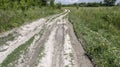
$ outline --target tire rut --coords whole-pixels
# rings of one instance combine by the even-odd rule
[[[26,37],[29,33],[32,34],[29,38],[34,35],[34,39],[32,44],[27,48],[28,50],[25,55],[27,60],[21,63],[12,63],[16,65],[13,67],[93,67],[92,63],[91,62],[87,56],[85,56],[85,52],[86,53],[81,44],[78,40],[76,36],[75,35],[72,25],[68,20],[68,18],[66,17],[70,11],[69,10],[65,10],[64,12],[47,18],[49,19],[41,23],[41,25],[37,22],[40,25],[38,25],[34,23],[33,25],[36,25],[37,27],[32,28],[31,27],[29,31],[26,31],[29,26],[29,25],[26,27],[17,31],[20,32],[20,30],[22,30],[23,33],[26,33],[24,34],[20,33],[21,34],[23,34],[20,36],[24,36]],[[33,30],[33,29],[37,31],[36,32],[34,31]],[[4,60],[3,58],[1,61],[1,63],[3,59]],[[45,50],[40,50],[43,49]],[[23,55],[22,53],[21,56]],[[17,61],[19,60],[18,58]],[[24,30],[25,28],[26,30]],[[24,59],[23,57],[22,59]]]

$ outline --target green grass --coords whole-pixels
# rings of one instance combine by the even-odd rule
[[[21,54],[26,54],[29,46],[30,46],[34,39],[34,35],[32,38],[17,48],[9,55],[8,56],[3,62],[4,63],[0,64],[0,67],[13,67],[15,63],[15,61],[19,59]],[[37,59],[35,64],[33,65],[37,65],[39,60],[45,55],[43,54],[42,54],[44,50],[44,45],[42,45],[39,51],[39,58]],[[43,28],[39,33],[40,38],[43,34],[45,29],[46,30],[47,29]],[[10,37],[13,35],[11,34],[7,35]],[[37,39],[36,43],[38,41]]]
[[[40,8],[36,7],[34,8],[29,8],[29,9],[24,11],[20,10],[15,10],[17,11],[12,10],[8,10],[4,11],[5,10],[0,10],[0,33],[14,28],[17,27],[18,27],[26,23],[27,21],[27,23],[30,22],[31,22],[37,19],[51,15],[58,13],[59,13],[62,11],[58,9],[53,9],[49,7],[42,7]]]
[[[40,62],[40,61],[45,55],[44,51],[45,49],[45,45],[42,45],[38,53],[39,53],[39,55],[37,59],[34,64],[34,66],[37,66]]]
[[[0,46],[5,45],[7,41],[11,41],[15,39],[16,35],[17,36],[19,35],[15,32],[14,32],[12,33],[11,33],[4,37],[0,37]]]
[[[120,14],[119,10],[120,12],[120,7],[81,7],[77,10],[76,8],[70,7],[71,8],[66,8],[71,10],[71,12],[69,16],[69,20],[70,20],[74,27],[75,32],[79,39],[83,39],[85,40],[87,45],[86,46],[86,50],[89,55],[90,55],[97,65],[99,67],[120,67]]]
[[[14,39],[15,37],[14,38],[13,34],[8,34],[8,35],[4,37],[0,37],[0,46],[4,44],[5,44],[6,41],[9,41]]]
[[[0,63],[0,67],[10,67],[10,63],[14,62],[15,60],[19,58],[21,53],[24,51],[26,51],[26,49],[27,49],[30,44],[31,46],[31,44],[33,41],[34,37],[33,37],[25,43],[20,46],[16,49],[9,55],[8,56],[3,62],[1,65]]]

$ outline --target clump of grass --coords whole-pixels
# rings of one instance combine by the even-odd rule
[[[38,59],[37,59],[35,64],[33,65],[36,66],[40,63],[41,63],[40,60],[43,59],[41,58],[45,56],[44,49],[45,51],[45,45],[42,45],[39,51],[39,55]]]
[[[33,37],[25,43],[20,46],[17,48],[9,55],[8,56],[3,62],[0,66],[1,67],[9,67],[9,64],[13,62],[21,56],[19,55],[23,52],[22,51],[26,50],[26,49],[30,44],[31,46],[32,41],[33,43],[34,37]]]
[[[4,37],[0,37],[0,46],[4,45],[7,41],[11,41],[14,40],[17,35],[17,34],[18,33],[15,32],[11,33]]]
[[[120,65],[120,51],[119,53],[120,49],[120,31],[119,24],[120,18],[120,14],[119,10],[120,11],[119,7],[98,7],[96,8],[92,7],[94,8],[88,7],[83,7],[79,8],[79,10],[74,9],[76,8],[68,8],[71,9],[71,12],[69,16],[70,16],[69,19],[72,23],[74,27],[75,32],[79,39],[80,38],[84,38],[84,40],[85,40],[87,44],[86,47],[87,47],[86,49],[87,53],[91,56],[96,63],[98,67],[119,67]]]

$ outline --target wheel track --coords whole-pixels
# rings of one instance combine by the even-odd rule
[[[71,64],[67,66],[70,67],[93,67],[93,66],[89,59],[85,56],[85,52],[82,46],[77,39],[74,33],[72,25],[68,20],[68,18],[65,18],[68,13],[71,11],[68,10],[63,11],[65,12],[46,18],[49,20],[47,20],[39,26],[37,26],[39,27],[34,29],[39,29],[39,32],[38,32],[33,35],[37,34],[36,36],[40,34],[40,30],[41,32],[41,36],[36,40],[34,44],[32,44],[33,48],[30,48],[32,49],[27,51],[29,52],[25,54],[28,54],[29,59],[19,66],[17,65],[17,63],[15,67],[35,67],[35,66],[40,67],[66,67],[66,63],[67,64]],[[37,63],[36,60],[38,59],[41,52],[41,49],[43,45],[44,47],[45,48],[43,53],[45,53],[45,54],[41,59],[40,58],[38,63],[39,64],[35,65]],[[69,56],[71,54],[74,57],[68,57],[68,59],[64,58],[66,56],[64,55]],[[32,32],[33,31],[31,31],[27,32],[28,33],[21,35],[23,36],[28,34]],[[70,48],[66,50],[66,47],[68,48],[68,45],[72,47]],[[67,42],[70,42],[68,43],[67,44],[66,46],[66,43]],[[69,54],[66,54],[67,51]],[[67,38],[68,37],[70,38]],[[48,51],[49,50],[51,51]],[[67,60],[67,63],[66,62]]]

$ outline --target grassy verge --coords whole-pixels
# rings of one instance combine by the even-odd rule
[[[37,59],[34,64],[34,66],[37,66],[40,62],[41,64],[40,60],[45,56],[44,49],[45,51],[45,45],[42,45],[38,53],[39,53],[39,55]]]
[[[86,42],[87,43],[86,48],[86,50],[88,53],[93,59],[94,60],[98,67],[120,67],[120,14],[119,10],[120,12],[120,7],[99,7],[95,8],[89,7],[82,7],[77,10],[76,8],[70,7],[72,8],[67,8],[71,10],[71,12],[69,16],[70,16],[69,19],[73,25],[74,27],[75,32],[79,39],[83,38]]]
[[[22,25],[26,22],[30,22],[34,20],[39,19],[39,18],[48,16],[56,13],[60,13],[62,11],[58,9],[54,9],[47,7],[43,7],[39,8],[37,7],[35,8],[29,8],[29,9],[24,11],[20,10],[12,11],[14,10],[5,10],[7,11],[0,10],[0,32],[4,32],[4,31],[12,29],[16,27],[18,27]]]
[[[11,63],[13,62],[21,56],[19,55],[23,52],[21,51],[25,51],[28,46],[33,42],[34,38],[33,36],[32,38],[22,45],[20,46],[16,49],[9,55],[8,56],[3,62],[0,66],[1,67],[11,67],[10,64]]]

